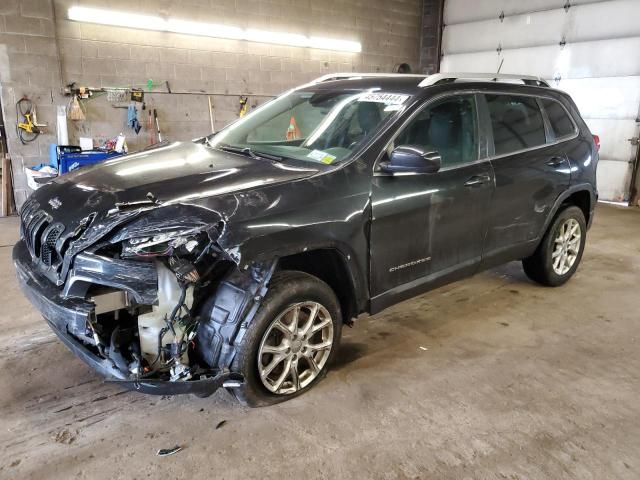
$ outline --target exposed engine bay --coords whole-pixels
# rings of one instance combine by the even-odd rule
[[[171,380],[188,380],[194,375],[189,362],[189,350],[197,331],[198,319],[192,313],[195,285],[201,281],[200,272],[206,277],[216,262],[216,253],[210,251],[212,243],[205,232],[186,232],[180,235],[162,234],[128,240],[121,245],[120,258],[152,262],[157,273],[157,302],[153,305],[138,305],[123,292],[119,295],[120,303],[103,302],[102,294],[90,298],[96,305],[96,322],[88,327],[94,332],[94,340],[102,355],[112,360],[118,368],[139,379],[149,375],[167,377]],[[202,260],[207,255],[207,267]]]
[[[125,291],[111,291],[90,296],[90,301],[95,304],[95,317],[87,322],[87,333],[80,338],[97,349],[99,355],[111,361],[115,367],[127,376],[119,382],[130,380],[134,385],[148,380],[174,382],[200,381],[217,376],[228,367],[232,358],[224,359],[221,353],[232,346],[217,345],[211,333],[211,322],[238,323],[231,315],[242,316],[245,320],[251,312],[251,304],[259,302],[261,297],[254,294],[269,281],[261,265],[251,267],[241,274],[236,264],[215,242],[223,225],[208,228],[166,233],[123,241],[119,252],[114,250],[112,245],[96,251],[102,254],[110,254],[119,259],[153,264],[157,275],[157,291],[155,304],[141,304]],[[243,302],[248,309],[235,309],[231,312],[225,307],[236,304],[239,292],[245,298]],[[225,298],[225,293],[231,288],[234,298]],[[243,283],[233,282],[234,277],[245,277]],[[233,376],[227,384],[238,382],[240,378]]]
[[[218,243],[226,225],[216,213],[199,208],[196,216],[192,206],[177,205],[166,207],[146,205],[125,205],[110,213],[115,219],[98,226],[92,217],[82,224],[85,229],[80,235],[75,231],[66,243],[63,234],[54,242],[47,242],[53,227],[64,232],[54,221],[44,228],[34,228],[28,208],[22,218],[23,244],[14,254],[14,261],[27,293],[39,307],[61,339],[80,356],[107,375],[107,381],[116,381],[152,393],[193,393],[204,395],[211,393],[225,382],[226,387],[235,385],[243,379],[229,370],[235,352],[234,343],[242,338],[243,328],[258,308],[276,261],[240,264],[240,255],[235,248],[224,249]],[[44,246],[58,255],[47,257],[48,265],[43,265]],[[68,254],[79,245],[86,247],[81,250],[69,262]],[[173,385],[168,389],[161,385],[167,382]]]
[[[168,373],[170,380],[187,380],[193,377],[189,361],[189,344],[196,335],[197,321],[192,315],[194,287],[192,283],[178,281],[177,276],[160,261],[154,261],[158,274],[158,305],[135,305],[124,292],[107,293],[90,298],[96,304],[96,317],[94,322],[88,326],[92,333],[92,339],[102,355],[112,360],[117,368],[135,377],[141,378],[147,375]]]

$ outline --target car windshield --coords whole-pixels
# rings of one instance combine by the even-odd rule
[[[207,143],[212,147],[243,154],[257,158],[262,156],[274,160],[293,159],[326,164],[333,164],[344,160],[374,135],[388,116],[401,109],[409,96],[400,94],[375,91],[291,91],[255,110],[248,115],[208,138]]]

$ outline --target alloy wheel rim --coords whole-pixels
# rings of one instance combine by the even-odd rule
[[[558,229],[554,241],[552,256],[552,266],[555,273],[559,275],[565,275],[574,265],[579,253],[581,238],[581,230],[580,225],[575,219],[571,218],[561,224]]]
[[[278,315],[265,332],[261,341],[257,359],[259,376],[264,386],[272,393],[283,395],[290,395],[304,388],[316,379],[327,362],[333,346],[333,321],[327,309],[317,302],[307,301],[291,305]]]

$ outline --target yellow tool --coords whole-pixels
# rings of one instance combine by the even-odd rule
[[[20,139],[23,144],[29,143],[35,140],[42,131],[41,127],[46,127],[46,124],[38,124],[35,107],[32,101],[25,97],[19,100],[16,105],[17,117],[17,132]],[[23,116],[23,121],[20,121],[20,116]]]
[[[248,107],[248,97],[244,96],[240,96],[239,102],[240,104],[239,117],[242,118],[247,113]]]

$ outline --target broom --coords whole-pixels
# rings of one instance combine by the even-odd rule
[[[69,113],[69,119],[76,121],[85,120],[86,118],[85,114],[78,100],[77,96],[74,95],[72,100],[70,104]]]

